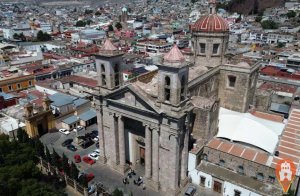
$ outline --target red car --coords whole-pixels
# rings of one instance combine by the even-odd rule
[[[75,164],[76,163],[80,163],[81,162],[81,158],[80,155],[76,154],[78,155],[74,155]]]
[[[79,173],[78,179],[80,180],[82,178],[86,178],[87,182],[92,181],[90,180],[94,179],[94,174],[92,173],[87,174],[85,173],[81,173],[80,175]]]
[[[84,162],[91,165],[95,163],[95,161],[89,157],[88,156],[84,156],[82,159]]]

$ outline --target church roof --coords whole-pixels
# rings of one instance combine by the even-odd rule
[[[104,46],[103,44],[102,50],[107,51],[115,51],[118,49],[111,43],[110,39],[107,38],[105,41]]]
[[[196,21],[192,27],[192,30],[198,32],[216,33],[229,31],[229,27],[228,23],[225,19],[220,16],[219,16],[216,14],[209,14],[211,15],[207,15],[203,16]]]
[[[171,49],[164,57],[164,61],[172,63],[175,62],[181,62],[185,61],[185,59],[183,55],[175,43],[174,45]]]

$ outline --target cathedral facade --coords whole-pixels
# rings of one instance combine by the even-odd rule
[[[156,190],[161,190],[171,195],[179,194],[181,188],[188,182],[188,154],[194,143],[201,147],[206,144],[218,131],[218,114],[220,106],[229,109],[241,112],[247,111],[252,104],[258,69],[258,64],[249,65],[247,62],[229,64],[224,57],[228,42],[228,26],[225,20],[216,15],[213,2],[208,15],[201,18],[196,22],[193,32],[193,40],[194,58],[193,62],[187,62],[175,44],[158,65],[158,72],[149,73],[147,77],[140,77],[135,80],[124,83],[122,76],[122,53],[107,39],[100,53],[96,55],[96,63],[99,88],[95,96],[94,101],[97,114],[99,137],[100,161],[121,173],[125,173],[129,167],[133,168],[145,174],[145,181],[147,186]]]

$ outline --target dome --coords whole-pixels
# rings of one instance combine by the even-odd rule
[[[127,8],[125,7],[123,7],[122,10],[122,12],[127,12]]]
[[[241,67],[248,68],[252,67],[246,62],[241,62],[236,65],[236,66]]]
[[[225,32],[229,31],[229,27],[228,23],[225,19],[220,16],[219,16],[216,14],[209,14],[211,15],[206,15],[197,20],[192,27],[192,30],[196,32],[201,32],[214,33]]]

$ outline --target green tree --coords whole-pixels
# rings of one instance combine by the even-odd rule
[[[285,44],[281,42],[278,42],[277,44],[277,48],[281,48],[285,46]]]
[[[46,162],[47,160],[50,164],[51,162],[51,155],[49,150],[47,146],[46,148]]]
[[[35,139],[35,148],[36,154],[44,159],[45,157],[45,151],[44,146],[40,140],[39,139]]]
[[[109,32],[114,31],[113,27],[110,23],[110,25],[108,25],[108,31],[111,31]]]
[[[261,22],[262,18],[262,16],[257,16],[255,19],[256,22]]]
[[[191,0],[192,5],[193,4],[197,2],[199,0]]]
[[[80,20],[76,22],[75,26],[78,27],[82,27],[86,26],[86,22],[85,22],[81,20]]]
[[[122,29],[122,24],[119,22],[118,22],[115,24],[115,28],[119,29],[118,30]]]
[[[63,170],[66,175],[70,176],[70,169],[68,161],[68,159],[65,154],[63,154],[62,159],[62,168]]]
[[[123,196],[123,192],[117,188],[112,192],[112,196]]]
[[[88,25],[90,25],[92,22],[92,20],[87,20],[86,23]]]
[[[262,21],[261,24],[263,29],[278,29],[278,24],[272,20],[264,20],[266,21]]]
[[[61,158],[60,157],[54,149],[53,147],[53,151],[51,157],[51,164],[56,167],[59,168],[60,168],[60,164],[61,166],[60,161]]]
[[[56,177],[48,177],[47,175],[43,175],[37,167],[37,152],[35,149],[35,141],[27,136],[26,132],[18,130],[19,134],[18,140],[9,141],[9,137],[4,135],[0,135],[0,155],[1,159],[0,170],[0,195],[59,195],[66,195],[63,191],[64,183],[60,183]],[[27,140],[23,140],[24,138],[28,138]]]
[[[44,32],[40,30],[39,32],[38,30],[37,37],[37,41],[47,41],[51,40],[51,36],[46,32]]]
[[[100,16],[101,14],[101,12],[100,11],[96,11],[95,14],[95,16]]]
[[[295,11],[291,10],[292,11],[287,11],[289,12],[285,15],[289,18],[293,18],[297,16],[295,15],[297,15]]]
[[[19,142],[24,143],[28,142],[29,140],[29,138],[27,134],[24,129],[20,128],[18,128],[17,133],[17,137]]]
[[[74,165],[76,164],[72,162],[71,166],[70,175],[71,178],[77,181],[78,179],[79,170],[78,169],[76,165]]]

